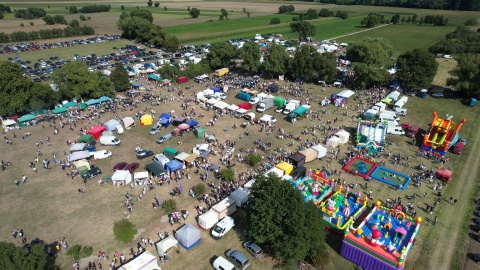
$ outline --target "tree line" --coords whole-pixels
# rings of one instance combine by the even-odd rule
[[[65,8],[69,9],[69,12],[73,14],[80,13],[93,13],[106,12],[110,11],[111,7],[110,5],[93,5],[83,6],[83,7],[79,9],[75,6],[73,5]]]
[[[384,24],[389,23],[393,24],[406,23],[418,24],[422,25],[423,24],[437,26],[446,26],[449,22],[448,18],[442,15],[426,15],[418,20],[418,16],[416,14],[405,17],[406,16],[401,17],[401,15],[397,13],[389,20],[381,13],[371,13],[364,17],[361,22],[361,25],[367,28],[371,28],[376,26],[379,24]]]
[[[147,42],[160,48],[164,48],[170,51],[176,51],[179,46],[179,42],[176,36],[167,33],[158,25],[153,24],[153,17],[150,11],[146,10],[142,10],[134,10],[130,12],[123,11],[117,24],[119,28],[122,32],[122,36],[127,39],[135,40],[141,42]]]
[[[21,18],[25,20],[33,19],[37,19],[42,17],[46,15],[46,11],[42,8],[38,8],[30,7],[26,9],[18,9],[14,10],[14,14],[15,18]]]
[[[299,18],[294,18],[294,21],[310,20],[317,19],[320,17],[338,17],[343,19],[347,19],[348,17],[348,13],[343,11],[338,10],[336,13],[333,11],[329,10],[326,8],[322,8],[322,9],[318,11],[314,9],[309,9],[305,14],[301,14],[297,17]]]
[[[365,0],[319,0],[320,3],[332,4],[345,5],[356,5],[379,6],[398,7],[420,9],[438,9],[451,10],[474,11],[480,11],[480,0],[438,0],[434,1],[428,0]]]
[[[72,26],[70,25],[62,29],[60,28],[51,29],[47,29],[36,31],[24,32],[26,31],[16,31],[9,34],[3,33],[5,32],[0,32],[0,43],[16,42],[31,41],[31,40],[46,39],[78,36],[91,35],[95,34],[94,28],[86,25],[82,26]]]
[[[0,13],[12,13],[10,6],[5,6],[7,5],[0,4]]]

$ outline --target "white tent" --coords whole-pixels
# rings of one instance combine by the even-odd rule
[[[112,183],[116,186],[125,185],[129,184],[132,180],[132,176],[129,170],[117,170],[112,176]]]
[[[73,153],[68,156],[68,161],[70,162],[83,159],[86,159],[90,157],[90,152],[88,151],[78,151]]]
[[[69,149],[70,152],[81,151],[85,149],[86,143],[74,143],[74,145],[73,143]]]
[[[248,110],[241,108],[239,109],[237,109],[236,112],[242,114],[246,113]]]
[[[319,144],[317,145],[315,145],[311,147],[313,150],[317,151],[317,158],[319,159],[325,157],[327,154],[327,148]]]
[[[347,98],[349,98],[355,94],[355,92],[351,90],[344,90],[342,91],[336,95],[342,97],[349,99]]]
[[[157,251],[158,255],[161,256],[168,250],[173,247],[176,247],[178,251],[178,241],[173,237],[175,236],[170,236],[163,239],[155,244]]]
[[[135,172],[134,175],[134,181],[135,185],[141,185],[145,183],[148,179],[149,178],[147,170],[142,172]]]
[[[387,95],[387,97],[393,99],[391,100],[397,101],[400,95],[400,92],[398,91],[395,91],[391,92],[391,93]]]
[[[126,129],[130,129],[132,125],[133,126],[134,124],[134,119],[131,117],[124,117],[122,120],[124,125]]]
[[[198,144],[193,148],[192,153],[194,153],[198,155],[200,155],[203,151],[207,151],[209,147],[209,145],[204,143],[202,144]]]
[[[105,123],[104,122],[104,127],[105,127],[107,131],[112,131],[116,130],[116,127],[120,125],[120,122],[118,120],[112,119],[110,120]]]
[[[337,147],[339,145],[340,141],[340,139],[338,137],[334,136],[330,138],[327,141],[326,146],[329,147]]]
[[[14,128],[15,127],[17,123],[13,120],[11,119],[7,119],[2,121],[2,127],[3,127],[5,131],[7,131]]]
[[[247,191],[250,191],[256,180],[254,179],[251,180],[244,184],[243,188]]]
[[[277,175],[278,177],[282,177],[284,175],[284,171],[278,168],[274,167],[272,168],[265,173],[265,176],[268,176],[269,173],[273,173]]]
[[[235,200],[229,197],[227,197],[213,206],[212,205],[212,209],[218,213],[218,218],[221,219],[228,215],[232,214],[233,213],[237,210],[236,208],[236,204]]]
[[[190,154],[189,154],[185,152],[183,152],[179,153],[179,154],[175,156],[175,159],[179,160],[180,162],[184,162],[185,160]]]
[[[204,90],[203,91],[203,95],[205,96],[209,96],[207,95],[213,96],[214,94],[214,90],[210,89],[206,89]]]
[[[84,166],[89,170],[91,169],[90,163],[88,161],[84,160],[77,160],[79,161],[72,162],[72,164],[74,168],[78,168]]]
[[[198,229],[194,226],[190,224],[186,224],[186,225],[177,230],[177,232],[175,236],[178,241],[185,249],[189,250],[194,247],[199,243],[201,239],[200,230]]]
[[[239,188],[230,194],[230,198],[231,198],[234,200],[237,207],[240,207],[248,201],[248,197],[249,193],[243,189],[241,188]]]
[[[220,109],[224,109],[228,107],[230,105],[222,101],[218,101],[214,106],[216,108]]]
[[[219,220],[218,216],[220,215],[215,211],[216,210],[211,209],[209,210],[198,217],[198,224],[202,229],[207,230],[213,227]]]
[[[212,99],[207,100],[207,103],[211,105],[215,105],[218,101],[218,100],[214,98],[210,98]]]
[[[339,137],[339,142],[340,144],[344,144],[348,142],[349,141],[349,137],[350,135],[347,131],[343,130],[341,130],[337,132],[336,135],[337,136]]]
[[[240,108],[236,105],[233,104],[229,106],[228,109],[234,111],[238,110]]]
[[[116,269],[119,270],[140,270],[138,269],[145,270],[161,270],[160,266],[158,266],[158,264],[156,256],[152,254],[147,251],[146,251],[136,257],[132,260]]]

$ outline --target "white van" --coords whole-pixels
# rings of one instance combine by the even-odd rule
[[[384,111],[379,114],[379,120],[383,122],[384,121],[398,121],[400,120],[399,116],[397,116],[395,112],[391,111]]]
[[[222,237],[231,230],[234,226],[234,219],[229,216],[225,216],[222,220],[218,222],[212,230],[212,237],[215,239],[219,239]]]
[[[408,100],[408,96],[404,96],[400,98],[394,105],[394,109],[398,108],[402,108],[407,102]]]
[[[91,155],[95,159],[101,159],[108,158],[112,156],[112,152],[111,151],[103,150],[99,150],[101,151],[92,152]]]
[[[405,131],[398,125],[398,122],[394,121],[385,121],[387,124],[387,134],[401,135],[405,135]]]
[[[158,154],[154,156],[153,161],[160,165],[162,166],[160,167],[164,167],[166,163],[167,163],[171,160],[168,158],[163,154]]]
[[[100,139],[100,144],[105,145],[112,145],[119,146],[121,143],[121,141],[117,138],[114,136],[101,136]]]
[[[228,260],[221,256],[218,256],[214,261],[212,265],[217,270],[236,270],[235,266],[230,262]]]

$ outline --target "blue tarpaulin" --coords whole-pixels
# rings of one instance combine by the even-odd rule
[[[98,99],[97,100],[97,101],[102,102],[110,101],[112,99],[106,96],[103,96]]]
[[[145,63],[144,66],[146,68],[152,68],[153,66],[153,64],[151,63]]]
[[[185,123],[187,124],[191,127],[194,127],[198,125],[199,123],[197,121],[193,120],[189,120],[189,121]]]
[[[85,103],[85,104],[90,105],[94,105],[100,103],[100,101],[96,99],[91,99],[86,102]]]
[[[212,90],[216,93],[217,92],[221,92],[222,91],[221,88],[217,87],[214,87],[210,89]]]
[[[131,82],[131,85],[134,87],[139,87],[142,85],[140,83],[136,82]]]
[[[154,74],[150,74],[148,77],[148,78],[156,81],[160,81],[161,79],[158,75]]]
[[[183,164],[177,160],[171,160],[165,164],[165,167],[169,173],[170,173],[183,168]]]

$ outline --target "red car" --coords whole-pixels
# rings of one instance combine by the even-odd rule
[[[411,125],[407,123],[402,123],[404,124],[400,124],[400,127],[403,129],[410,129]]]
[[[125,167],[125,170],[131,171],[129,172],[132,173],[139,167],[139,163],[133,163],[129,164],[129,165]]]
[[[122,170],[126,168],[125,167],[129,164],[125,162],[121,162],[119,163],[118,163],[113,167],[114,171],[118,170]]]

